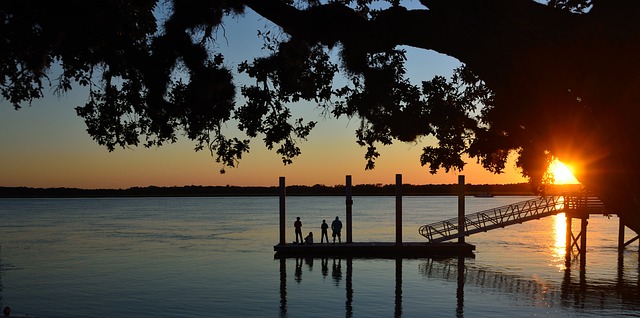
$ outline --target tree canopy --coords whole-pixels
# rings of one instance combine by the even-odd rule
[[[542,3],[529,0],[421,0],[417,2],[394,0],[292,0],[124,1],[66,1],[62,3],[25,0],[0,2],[0,93],[17,109],[43,96],[44,86],[52,85],[61,93],[77,85],[89,87],[88,102],[75,108],[94,140],[110,149],[142,145],[149,147],[175,142],[181,134],[196,142],[196,150],[208,149],[222,165],[233,167],[249,149],[249,140],[259,136],[289,164],[301,152],[297,142],[308,137],[316,123],[293,118],[289,107],[300,100],[315,103],[327,114],[360,119],[356,142],[365,148],[366,169],[374,168],[379,146],[434,136],[438,144],[425,146],[420,161],[432,171],[464,169],[464,155],[478,160],[486,169],[500,174],[510,153],[517,153],[517,164],[535,187],[545,183],[548,164],[556,157],[577,167],[576,177],[585,187],[598,196],[633,229],[640,232],[639,170],[637,166],[640,59],[639,2],[630,0],[552,0]],[[240,64],[236,71],[225,66],[225,56],[213,46],[227,16],[241,16],[250,9],[281,28],[282,34],[262,32],[266,54]],[[464,63],[451,78],[436,76],[417,85],[407,77],[405,47],[432,50],[451,56]],[[222,128],[226,122],[235,121],[247,137],[227,136]],[[255,82],[240,84],[234,79],[234,71],[244,73]],[[156,11],[161,4],[171,9],[166,17]]]

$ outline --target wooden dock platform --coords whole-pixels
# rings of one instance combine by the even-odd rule
[[[434,257],[441,256],[472,256],[476,246],[466,243],[445,242],[441,243],[415,242],[405,242],[400,245],[393,242],[363,242],[355,243],[342,243],[338,244],[324,243],[307,245],[303,244],[279,244],[274,246],[275,258],[300,257],[321,257],[325,256],[346,257],[359,257],[392,258],[400,257],[407,258]]]
[[[412,258],[435,257],[453,257],[457,256],[468,257],[474,257],[475,246],[464,242],[464,232],[457,242],[404,242],[402,238],[402,174],[396,174],[396,238],[394,242],[352,242],[352,206],[353,202],[351,192],[351,176],[346,176],[346,214],[345,243],[319,243],[307,245],[303,244],[287,243],[286,232],[286,191],[285,178],[280,176],[279,215],[279,244],[274,246],[275,258],[302,257],[350,257],[373,258]],[[464,219],[464,176],[459,176],[458,219]],[[463,229],[465,224],[459,223],[457,229]]]

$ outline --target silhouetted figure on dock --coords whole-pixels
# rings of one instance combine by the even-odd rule
[[[295,223],[294,221],[295,235],[295,242],[296,244],[304,242],[302,234],[302,222],[300,221],[300,217],[297,217]],[[298,239],[299,237],[299,241]]]
[[[331,226],[333,239],[333,243],[335,243],[336,237],[337,235],[339,243],[341,243],[341,236],[342,222],[340,221],[338,216],[337,215],[335,219],[332,223]]]
[[[324,239],[326,238],[326,242],[329,243],[328,234],[328,229],[329,225],[327,224],[325,220],[323,220],[321,226],[321,243],[324,243]]]
[[[6,306],[3,310],[3,314],[5,317],[9,317],[11,313],[11,308],[8,306]]]
[[[313,233],[311,232],[310,231],[306,238],[305,236],[304,243],[305,244],[309,245],[313,244]]]

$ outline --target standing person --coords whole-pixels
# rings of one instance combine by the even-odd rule
[[[294,223],[295,232],[296,240],[295,242],[296,244],[304,242],[302,234],[302,222],[300,221],[300,217],[297,217],[295,222]],[[300,240],[301,241],[298,241],[298,236]]]
[[[324,243],[325,236],[326,238],[327,243],[329,243],[328,236],[328,228],[329,226],[323,218],[321,226],[321,243]]]
[[[342,222],[340,221],[338,216],[337,215],[335,219],[332,223],[331,226],[333,239],[333,243],[335,243],[336,235],[338,238],[340,244],[341,242],[341,236]]]

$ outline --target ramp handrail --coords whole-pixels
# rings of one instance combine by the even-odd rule
[[[421,226],[418,230],[419,234],[425,237],[431,242],[441,242],[457,238],[463,235],[467,236],[473,234],[507,226],[560,213],[564,211],[564,198],[557,196],[550,196],[533,199],[465,215],[464,226],[464,234],[461,235],[458,230],[458,217]]]

